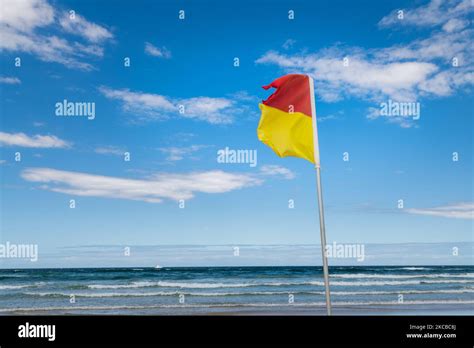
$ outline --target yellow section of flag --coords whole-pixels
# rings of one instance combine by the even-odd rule
[[[291,156],[303,158],[315,164],[314,157],[312,118],[300,112],[285,112],[277,108],[262,104],[258,104],[262,113],[257,132],[259,140],[271,148],[278,156],[283,157]]]

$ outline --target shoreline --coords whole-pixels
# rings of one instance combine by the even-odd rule
[[[4,311],[0,312],[0,316],[50,316],[61,315],[84,316],[102,316],[106,315],[119,316],[143,316],[246,316],[326,316],[326,308],[322,306],[310,306],[297,308],[289,306],[285,307],[276,306],[265,308],[252,307],[235,309],[214,308],[215,310],[204,309],[200,310],[185,307],[172,310],[167,310],[152,308],[149,309],[143,308],[139,310],[135,309],[119,309],[111,308],[110,310],[102,309],[98,310],[70,309],[59,310],[55,309],[50,310],[48,309],[20,310]],[[442,315],[455,316],[474,315],[474,305],[467,306],[464,304],[455,305],[451,304],[423,305],[401,305],[363,306],[340,306],[334,305],[332,309],[335,316],[417,316],[425,315],[430,316]]]

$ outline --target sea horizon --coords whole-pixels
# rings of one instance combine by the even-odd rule
[[[47,269],[56,270],[54,269],[63,270],[86,269],[132,269],[136,268],[151,269],[156,269],[156,267],[141,265],[134,266],[95,266],[73,267],[7,267],[9,268],[0,267],[0,271],[17,270],[49,270]],[[272,266],[256,265],[243,265],[221,266],[194,266],[190,265],[178,266],[160,266],[159,269],[174,269],[197,268],[266,268],[270,267],[275,268],[285,268],[289,267],[296,268],[305,268],[310,267],[317,268],[321,268],[321,265],[290,265],[276,265]],[[392,267],[396,268],[425,267],[474,267],[474,264],[452,264],[448,265],[430,264],[412,264],[402,265],[398,264],[386,265],[373,265],[367,266],[354,264],[352,265],[329,265],[329,268],[336,267],[351,267],[358,268],[356,267],[364,268],[371,267],[369,268],[385,267],[389,268]]]
[[[321,246],[317,244],[258,244],[230,243],[228,244],[157,244],[143,245],[127,244],[89,245],[44,247],[40,244],[33,255],[21,255],[24,257],[6,257],[0,254],[0,269],[26,268],[35,269],[54,268],[58,267],[67,268],[154,267],[158,265],[165,267],[201,267],[306,266],[321,266]],[[472,251],[474,247],[473,241],[454,241],[441,243],[430,242],[420,243],[413,242],[399,243],[369,243],[337,242],[336,246],[349,247],[353,251],[359,251],[359,253],[336,255],[329,255],[329,266],[359,266],[448,265],[473,265]],[[334,246],[335,241],[329,240],[328,246]],[[36,246],[33,244],[21,246]]]

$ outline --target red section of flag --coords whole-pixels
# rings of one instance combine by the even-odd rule
[[[272,87],[277,89],[267,100],[263,101],[263,104],[276,108],[287,113],[296,112],[300,112],[310,117],[312,116],[311,107],[310,89],[309,82],[309,78],[307,75],[297,74],[290,74],[281,77],[275,80],[270,84],[262,87],[267,90]]]

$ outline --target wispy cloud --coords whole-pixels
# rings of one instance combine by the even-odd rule
[[[376,107],[369,107],[367,110],[366,114],[366,118],[370,120],[374,120],[379,118],[383,118],[389,123],[397,124],[402,128],[411,128],[416,126],[414,121],[410,118],[402,116],[385,115],[381,115],[380,108]]]
[[[2,77],[4,76],[0,77],[0,83],[7,84],[21,84],[21,80],[15,77]]]
[[[181,117],[199,120],[214,124],[228,124],[233,122],[234,115],[243,113],[244,109],[239,106],[234,100],[228,98],[198,97],[179,99],[157,94],[130,91],[129,89],[113,89],[103,86],[98,89],[105,97],[121,101],[124,111],[132,113],[140,120],[144,121],[149,120],[162,120],[171,117]]]
[[[381,19],[378,26],[385,27],[402,26],[435,27],[450,22],[462,20],[473,11],[472,5],[470,0],[432,0],[426,4],[416,8],[404,9],[398,9],[394,10],[389,14]],[[400,17],[399,11],[403,11]]]
[[[325,122],[325,121],[338,119],[339,118],[335,115],[333,114],[329,114],[331,115],[321,116],[317,117],[317,121],[320,122]]]
[[[177,106],[167,97],[161,95],[148,93],[137,92],[133,92],[128,89],[113,89],[103,86],[98,89],[105,97],[121,101],[125,111],[138,111],[145,114],[150,115],[160,116],[160,114],[171,112],[178,112]]]
[[[91,57],[102,57],[104,48],[97,43],[113,38],[113,36],[107,29],[96,24],[89,22],[77,13],[74,22],[68,22],[69,14],[56,9],[45,0],[26,0],[22,1],[12,0],[2,0],[2,11],[0,11],[0,50],[15,52],[25,52],[37,56],[41,61],[60,63],[69,68],[84,70],[93,70],[93,65],[85,61]],[[76,41],[70,41],[61,36],[65,33],[73,33],[87,39],[87,44]],[[61,13],[59,19],[57,13]]]
[[[434,1],[427,5],[404,11],[405,17],[399,21],[396,10],[380,21],[379,26],[385,28],[392,28],[398,25],[428,26],[432,29],[430,35],[426,38],[382,48],[370,48],[335,46],[315,52],[304,52],[296,54],[289,54],[276,51],[269,51],[256,60],[256,64],[275,64],[287,73],[305,73],[311,75],[315,81],[315,91],[321,99],[327,102],[335,102],[345,99],[356,98],[371,102],[390,99],[406,102],[417,100],[421,97],[445,97],[474,86],[474,69],[471,58],[474,52],[472,42],[472,30],[467,25],[472,8],[467,1]],[[406,127],[408,122],[394,122]],[[452,64],[455,57],[457,64]]]
[[[165,47],[163,47],[159,48],[148,42],[146,42],[145,45],[145,53],[146,53],[152,56],[168,59],[171,58],[171,52]]]
[[[191,146],[181,147],[165,147],[157,149],[166,155],[166,160],[171,161],[178,161],[182,160],[186,157],[191,155],[200,150],[203,148],[208,147],[205,145],[189,145]]]
[[[28,168],[21,173],[22,178],[30,182],[43,183],[42,189],[68,194],[82,196],[116,198],[142,201],[152,203],[158,203],[165,199],[176,200],[193,198],[196,193],[206,193],[210,194],[223,193],[262,184],[263,180],[253,175],[240,173],[231,173],[219,170],[203,172],[193,172],[184,174],[162,173],[153,175],[144,179],[134,179],[106,176],[77,172],[65,171],[48,168]]]
[[[344,111],[340,110],[340,111],[326,115],[317,116],[317,122],[319,123],[331,120],[338,120],[342,118],[344,114]]]
[[[474,203],[470,202],[465,202],[452,205],[443,206],[431,208],[416,208],[406,209],[407,212],[411,214],[425,215],[443,217],[449,218],[468,219],[474,219]]]
[[[99,43],[113,38],[113,34],[109,30],[104,27],[94,23],[90,22],[80,15],[76,14],[73,16],[66,12],[64,12],[61,17],[59,21],[62,28],[68,33],[80,36],[91,42],[95,43]]]
[[[39,135],[29,136],[23,133],[10,133],[0,132],[0,145],[5,146],[14,146],[32,148],[68,148],[72,144],[55,136],[49,135]]]
[[[293,179],[297,176],[290,169],[277,165],[265,165],[260,168],[260,173],[265,176],[280,176],[288,180]]]
[[[110,155],[123,156],[126,151],[125,149],[115,146],[101,146],[94,149],[94,152],[99,154]]]
[[[187,200],[192,198],[198,193],[216,194],[229,192],[249,187],[261,185],[270,177],[280,177],[286,179],[293,179],[296,175],[288,169],[277,165],[266,165],[261,168],[259,172],[253,173],[237,173],[218,170],[183,173],[160,173],[149,175],[140,179],[108,176],[80,172],[66,171],[49,168],[27,168],[20,175],[25,180],[41,184],[39,188],[50,191],[79,196],[100,197],[133,200],[155,203],[159,203],[166,199],[173,200]]]
[[[292,39],[288,39],[283,43],[282,48],[286,50],[290,49],[296,42],[296,41]]]

